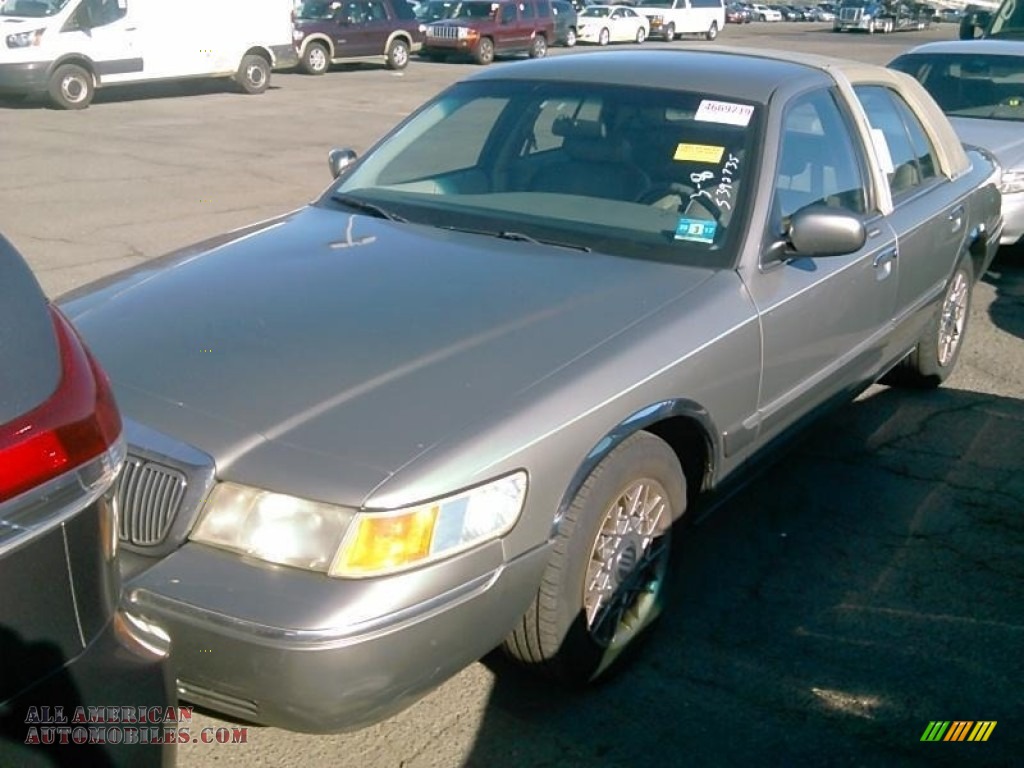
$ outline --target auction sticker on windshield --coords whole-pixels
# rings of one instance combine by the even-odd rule
[[[754,106],[711,100],[702,100],[693,118],[698,121],[713,122],[747,127],[754,112]]]

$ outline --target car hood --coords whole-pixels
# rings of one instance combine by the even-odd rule
[[[392,222],[312,206],[200,249],[173,255],[70,294],[62,304],[110,375],[126,416],[204,450],[215,459],[221,478],[248,481],[253,474],[281,471],[282,450],[267,460],[267,444],[297,452],[333,473],[342,504],[359,502],[383,479],[451,435],[528,396],[531,385],[599,348],[602,344],[707,280],[712,271]]]
[[[975,118],[951,117],[950,121],[963,143],[983,147],[994,155],[1002,167],[1008,170],[1015,169],[1024,169],[1024,122],[1005,120],[991,120]]]

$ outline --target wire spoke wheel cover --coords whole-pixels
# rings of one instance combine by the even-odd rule
[[[552,552],[535,599],[504,643],[505,651],[519,662],[574,686],[588,683],[624,661],[631,648],[661,612],[667,591],[672,555],[670,530],[686,508],[686,481],[677,455],[665,441],[650,433],[640,431],[628,437],[601,459],[577,489],[557,523]]]
[[[938,359],[940,365],[945,366],[953,359],[957,351],[965,328],[969,301],[970,286],[966,276],[963,271],[957,271],[954,276],[953,281],[945,297],[939,322]]]
[[[625,646],[633,636],[653,619],[661,609],[658,599],[667,569],[671,520],[667,493],[658,481],[645,478],[631,484],[607,511],[592,552],[586,578],[586,587],[583,600],[588,629],[595,642],[602,647]]]

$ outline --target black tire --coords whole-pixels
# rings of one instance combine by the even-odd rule
[[[266,91],[269,86],[271,74],[271,67],[269,62],[261,56],[253,54],[244,55],[235,78],[236,83],[243,92],[249,94],[260,94]]]
[[[569,27],[566,34],[565,47],[574,47],[577,42],[577,33],[575,27]]]
[[[603,46],[607,46],[610,41],[610,33],[607,28],[603,28],[599,33],[598,38],[598,45]]]
[[[686,482],[677,456],[665,442],[649,433],[639,432],[626,439],[598,464],[579,490],[558,526],[553,553],[534,602],[505,642],[505,651],[519,662],[570,684],[586,684],[603,674],[637,638],[641,637],[661,611],[671,553],[671,526],[685,510]],[[637,502],[643,502],[638,516]]]
[[[323,43],[315,42],[308,45],[303,52],[300,62],[300,66],[303,72],[310,75],[321,75],[327,72],[330,67],[330,54],[327,48]]]
[[[670,42],[674,40],[675,36],[675,29],[674,24],[670,23],[665,27],[664,32],[664,37],[665,41]]]
[[[65,64],[56,68],[49,79],[48,88],[49,99],[56,108],[71,110],[79,110],[87,108],[94,97],[95,87],[92,74],[82,67],[74,64]]]
[[[973,284],[973,266],[969,256],[963,256],[958,264],[944,292],[943,299],[912,352],[883,379],[884,383],[896,386],[918,388],[935,388],[942,384],[954,371],[962,349],[969,321]]]
[[[530,58],[543,58],[547,52],[547,43],[546,38],[542,35],[535,35],[531,42],[528,54]]]
[[[476,48],[473,52],[473,58],[476,63],[480,65],[488,65],[494,61],[494,46],[493,41],[489,38],[483,36],[478,43]]]
[[[718,26],[716,21],[713,21],[709,29],[706,33],[705,36],[708,41],[714,41],[718,37],[719,31]]]
[[[386,53],[386,65],[388,69],[395,70],[402,70],[408,65],[410,55],[408,43],[402,38],[395,38],[390,44]]]
[[[640,44],[644,43],[646,39],[646,32],[643,26],[639,26],[635,38],[635,43]]]

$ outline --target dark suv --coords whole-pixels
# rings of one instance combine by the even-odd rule
[[[410,52],[419,51],[423,41],[422,25],[406,0],[308,0],[299,5],[295,13],[293,37],[302,70],[307,73],[319,75],[327,71],[332,63],[365,60],[383,60],[390,69],[401,70],[408,64]]]
[[[527,52],[532,59],[546,55],[548,44],[554,42],[554,20],[550,0],[464,0],[448,18],[427,25],[423,54],[429,58],[439,60],[456,55],[467,55],[480,64],[490,64],[497,53]]]

